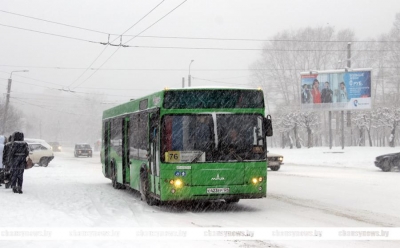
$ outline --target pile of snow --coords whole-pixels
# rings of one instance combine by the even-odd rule
[[[315,147],[311,148],[291,149],[287,148],[283,149],[279,148],[270,148],[268,152],[280,154],[284,156],[283,162],[286,164],[309,165],[316,166],[327,166],[348,167],[352,167],[370,169],[375,169],[374,161],[377,156],[389,153],[395,153],[400,152],[400,148],[396,147],[346,147],[343,149],[340,147],[332,147],[332,150],[327,147]]]

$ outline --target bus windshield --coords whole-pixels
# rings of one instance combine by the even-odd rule
[[[190,163],[213,162],[260,160],[265,160],[265,141],[262,128],[262,116],[253,114],[214,114],[194,114],[166,115],[163,117],[162,124],[161,158],[163,162],[178,163]]]

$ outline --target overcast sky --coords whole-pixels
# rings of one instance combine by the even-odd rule
[[[200,40],[190,39],[173,39],[149,37],[133,37],[138,34],[142,36],[206,38],[241,39],[267,39],[284,30],[294,30],[299,28],[332,26],[337,30],[348,28],[354,31],[358,39],[377,38],[380,34],[388,32],[392,27],[396,12],[400,12],[400,0],[278,0],[139,0],[35,0],[2,0],[0,7],[0,95],[4,96],[10,72],[17,70],[30,70],[26,73],[13,73],[12,97],[18,97],[28,103],[32,101],[31,97],[40,97],[41,104],[62,101],[62,97],[71,94],[81,97],[104,93],[109,95],[108,100],[121,102],[160,90],[166,87],[174,88],[182,86],[182,77],[187,77],[191,60],[191,74],[194,78],[192,82],[193,86],[215,85],[234,86],[245,86],[249,84],[249,66],[260,58],[261,50],[205,50],[193,49],[202,47],[219,48],[261,49],[263,42],[257,41]],[[125,48],[98,44],[108,40],[108,34],[120,34],[126,32],[121,43],[132,46],[141,46]],[[96,32],[51,23],[56,22],[82,28],[100,31]],[[118,36],[112,35],[110,39],[115,44],[120,44]],[[68,93],[56,89],[71,89],[77,93]],[[192,49],[172,49],[164,47],[183,47]],[[139,22],[137,22],[153,9],[151,13]],[[47,21],[36,20],[28,17],[40,18]],[[185,2],[169,14],[168,13],[183,2]],[[97,71],[86,68],[102,68]],[[79,92],[91,93],[86,95]],[[50,96],[57,95],[57,99]],[[39,32],[54,34],[48,35]]]

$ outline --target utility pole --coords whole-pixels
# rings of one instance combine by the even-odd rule
[[[7,116],[8,109],[10,96],[12,81],[12,73],[17,72],[28,72],[28,70],[20,70],[18,71],[12,71],[10,74],[10,78],[8,80],[7,92],[5,106],[2,127],[2,133],[5,135],[6,132]]]
[[[347,67],[348,69],[351,68],[351,43],[350,41],[347,45]],[[344,149],[344,112],[342,109],[341,113],[341,117],[342,121],[341,120],[342,137],[341,136],[342,149]],[[347,123],[351,130],[351,112],[349,111],[347,111]]]
[[[332,111],[329,111],[329,118],[328,116],[329,120],[329,146],[331,150],[332,148]]]
[[[182,77],[182,88],[185,88],[185,77]]]
[[[192,59],[189,65],[189,69],[188,82],[188,87],[191,87],[191,75],[190,70],[191,64],[195,61],[193,60]]]
[[[12,79],[10,78],[9,77],[8,82],[6,98],[4,113],[3,120],[3,124],[2,133],[5,134],[6,130],[6,124],[8,108],[10,95]]]

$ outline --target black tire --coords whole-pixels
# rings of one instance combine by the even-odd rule
[[[269,168],[273,171],[278,171],[280,168],[280,166],[273,166]]]
[[[234,199],[227,199],[224,201],[228,204],[230,204],[237,203],[241,200],[236,198]]]
[[[42,157],[39,162],[39,166],[46,167],[47,167],[49,163],[49,159],[46,157]]]
[[[151,206],[155,204],[155,201],[150,195],[148,175],[146,171],[142,170],[140,174],[140,188],[141,200],[146,201],[147,204]]]
[[[382,162],[382,166],[381,168],[383,172],[387,172],[391,171],[391,162],[387,159]]]
[[[122,184],[117,182],[117,172],[116,168],[113,163],[111,166],[112,170],[111,181],[112,179],[112,184],[113,188],[118,189],[123,189],[126,187]]]

